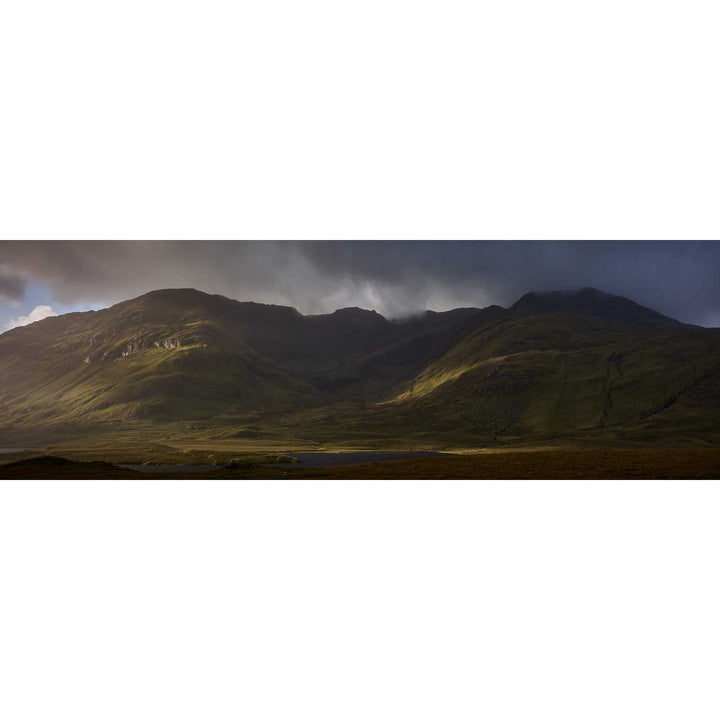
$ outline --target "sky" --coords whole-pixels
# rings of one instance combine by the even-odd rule
[[[713,327],[720,326],[720,242],[670,241],[460,241],[49,241],[1,241],[0,246],[0,331],[54,314],[101,308],[159,288],[190,287],[244,301],[290,305],[307,315],[354,306],[373,309],[388,317],[402,317],[423,311],[495,304],[508,307],[526,292],[592,287],[624,296],[684,322]]]

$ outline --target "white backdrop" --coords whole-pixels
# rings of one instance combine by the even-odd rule
[[[5,238],[718,238],[718,12],[716,2],[601,2],[286,2],[78,1],[5,0],[0,10],[0,237]],[[3,483],[0,487],[0,716],[7,718],[121,719],[409,718],[710,719],[718,718],[718,484],[677,482],[135,483]]]
[[[716,87],[718,6],[711,0],[607,0],[602,3],[520,0],[366,0],[362,2],[263,0],[127,0],[117,4],[90,0],[5,0],[0,11],[0,60],[3,110],[0,114],[2,235],[7,238],[316,238],[717,239],[720,100]]]

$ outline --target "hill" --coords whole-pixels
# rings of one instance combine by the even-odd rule
[[[216,418],[250,412],[283,412],[322,405],[341,398],[373,398],[444,351],[468,322],[484,317],[486,313],[474,310],[432,313],[403,324],[392,323],[376,313],[351,307],[331,314],[305,317],[292,308],[237,301],[189,289],[156,291],[97,312],[67,314],[14,329],[0,335],[0,369],[3,379],[0,395],[4,426],[11,429],[72,424],[88,427],[138,420],[165,421]]]
[[[385,403],[390,415],[411,414],[426,434],[441,433],[448,427],[464,428],[465,437],[493,438],[564,437],[588,433],[611,440],[649,441],[717,437],[720,426],[720,332],[676,324],[660,324],[654,319],[646,325],[594,315],[551,313],[502,318],[490,326],[474,331],[415,376],[408,387]]]
[[[589,289],[526,294],[510,308],[466,308],[391,321],[372,311],[349,307],[326,315],[303,316],[293,308],[238,301],[189,289],[158,290],[101,311],[61,315],[0,334],[0,434],[16,438],[31,434],[129,432],[190,421],[204,423],[212,436],[223,439],[261,432],[280,439],[297,435],[358,444],[456,444],[466,446],[563,438],[592,438],[609,443],[662,441],[715,443],[720,435],[720,331],[685,325],[624,298]]]
[[[679,322],[621,296],[609,294],[594,288],[585,288],[578,290],[572,290],[541,292],[530,292],[521,297],[511,308],[518,315],[531,315],[565,313],[596,316],[628,323],[633,323],[643,326],[668,327],[679,326]]]

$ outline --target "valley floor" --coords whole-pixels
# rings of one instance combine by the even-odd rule
[[[139,471],[118,466],[117,461],[81,460],[58,456],[39,455],[39,451],[26,451],[20,454],[11,453],[0,456],[0,478],[31,479],[182,479],[486,479],[720,479],[720,449],[680,449],[642,448],[638,449],[544,449],[524,449],[472,452],[450,456],[418,457],[370,463],[311,468],[287,463],[287,457],[254,454],[225,461],[210,470],[188,473]]]

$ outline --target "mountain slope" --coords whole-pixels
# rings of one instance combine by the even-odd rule
[[[458,334],[456,330],[482,311],[473,310],[431,313],[413,322],[396,324],[373,312],[350,308],[327,315],[303,317],[294,308],[239,302],[189,289],[156,291],[97,312],[67,314],[0,334],[0,356],[2,425],[15,428],[57,423],[113,423],[141,419],[163,422],[182,419],[213,418],[250,412],[283,412],[325,404],[349,397],[374,397],[446,350]]]
[[[597,316],[626,323],[632,323],[647,327],[678,327],[681,323],[643,306],[625,297],[609,294],[595,288],[587,287],[579,290],[572,290],[541,292],[530,292],[521,297],[511,308],[514,313],[523,316],[532,315],[565,313],[581,315]]]
[[[292,308],[237,301],[188,289],[155,291],[101,311],[57,316],[0,334],[0,429],[6,433],[45,428],[50,432],[75,428],[78,433],[142,424],[202,420],[226,434],[244,425],[248,417],[263,418],[263,426],[351,442],[443,441],[474,445],[533,438],[597,436],[613,441],[685,438],[720,440],[720,331],[684,325],[629,300],[587,288],[578,292],[528,293],[510,308],[465,308],[392,322],[372,311],[349,307],[327,315],[303,316]]]
[[[190,291],[167,292],[162,291],[97,312],[66,315],[7,332],[0,337],[0,369],[4,379],[0,400],[7,425],[57,421],[112,422],[142,418],[162,420],[198,417],[245,408],[291,408],[313,399],[312,388],[275,368],[228,323],[226,300]]]
[[[616,438],[627,437],[651,439],[661,433],[717,433],[720,427],[720,332],[658,320],[651,314],[643,325],[636,316],[620,320],[601,316],[549,311],[517,317],[503,317],[489,327],[473,332],[417,375],[406,388],[400,390],[385,406],[396,413],[413,414],[426,431],[435,432],[462,428],[466,436],[484,437],[550,435],[560,436],[575,432],[601,432]]]

